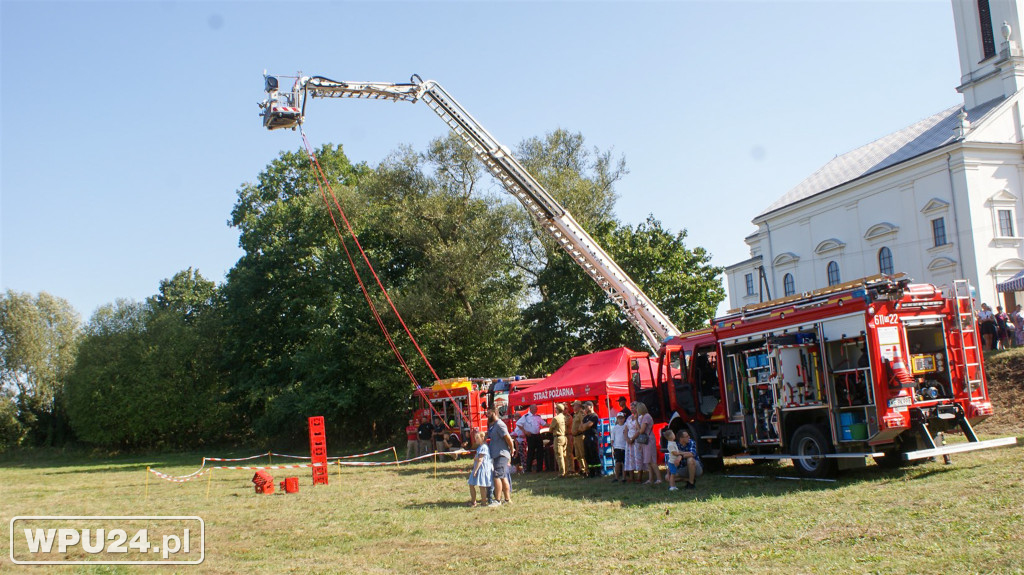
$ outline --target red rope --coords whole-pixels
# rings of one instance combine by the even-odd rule
[[[322,182],[328,182],[316,158],[306,141],[306,147],[311,163],[317,170],[320,176],[316,181],[324,204],[327,208],[332,223],[362,293],[367,302],[372,313],[394,354],[415,387],[420,387],[417,379],[405,360],[386,327],[369,294],[351,255],[336,219]]]
[[[443,425],[450,429],[448,424],[426,396],[411,369],[398,348],[371,298],[358,270],[339,226],[325,189],[330,192],[331,199],[343,221],[349,234],[393,312],[436,381],[440,379],[394,304],[360,243],[356,234],[339,202],[333,189],[309,143],[304,132],[302,132],[302,139],[311,164],[318,174],[317,183],[322,199],[327,208],[334,228],[362,292],[377,323],[396,357],[413,384],[415,390],[427,404],[431,411],[442,420]],[[445,391],[464,423],[468,424],[469,420],[460,404],[446,389]]]
[[[358,250],[393,312],[436,381],[441,379],[437,374],[398,311],[361,245],[335,194],[320,165],[312,151],[308,140],[303,132],[302,137],[308,153],[313,160],[320,175],[330,192],[334,204]]]

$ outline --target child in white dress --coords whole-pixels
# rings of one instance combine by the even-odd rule
[[[479,487],[480,501],[484,504],[487,500],[487,492],[492,485],[493,465],[488,446],[485,441],[485,434],[481,431],[475,431],[472,436],[473,445],[477,448],[471,473],[468,480],[471,498],[469,506],[473,507],[477,506],[476,491]]]

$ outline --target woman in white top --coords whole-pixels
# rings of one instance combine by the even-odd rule
[[[995,316],[988,305],[983,303],[979,312],[977,320],[980,333],[982,337],[983,349],[988,350],[995,350],[996,329]]]

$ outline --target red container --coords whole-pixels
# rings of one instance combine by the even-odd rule
[[[280,488],[287,493],[297,493],[299,490],[299,481],[297,477],[289,477],[280,483]]]
[[[274,492],[274,484],[272,476],[264,470],[258,470],[252,479],[255,486],[255,492],[258,493],[268,494]]]

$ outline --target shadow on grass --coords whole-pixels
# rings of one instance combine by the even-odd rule
[[[914,466],[892,469],[885,469],[875,466],[841,472],[832,482],[798,478],[796,470],[792,466],[777,464],[730,464],[721,472],[709,472],[699,479],[695,490],[680,489],[685,482],[678,482],[679,491],[669,491],[667,481],[654,485],[613,482],[608,476],[591,479],[579,478],[561,478],[550,472],[512,475],[513,500],[516,493],[581,501],[613,503],[629,507],[656,505],[668,502],[738,498],[786,496],[796,493],[828,492],[866,483],[914,480],[972,468],[982,464],[965,464],[945,466],[940,463],[930,463],[925,466]],[[465,482],[469,472],[455,468],[453,464],[443,466],[439,464],[436,473],[437,480]],[[401,469],[398,473],[404,476],[434,476],[434,469],[431,465]],[[441,501],[413,505],[409,508],[444,506],[458,507],[466,502],[454,503]]]
[[[424,503],[411,504],[406,506],[407,509],[444,509],[465,508],[468,510],[475,508],[469,506],[467,500],[461,500],[457,501],[443,501]],[[478,504],[476,508],[486,507],[486,504]]]

